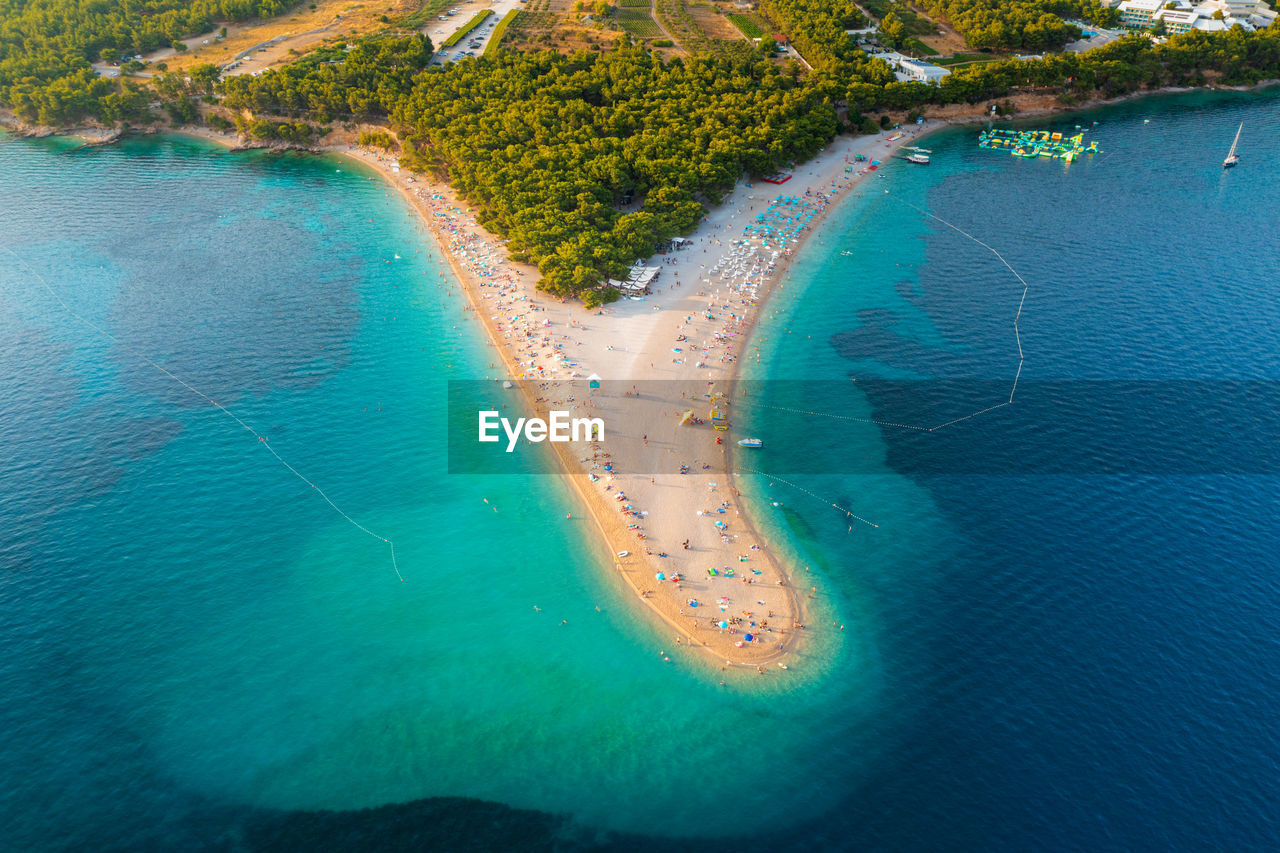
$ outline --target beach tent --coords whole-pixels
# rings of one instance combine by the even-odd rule
[[[601,377],[593,372],[588,378],[589,388],[592,389],[600,389]]]

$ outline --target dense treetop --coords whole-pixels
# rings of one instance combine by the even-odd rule
[[[358,40],[351,51],[338,46],[322,48],[297,61],[257,78],[247,75],[227,77],[222,84],[225,103],[238,109],[306,112],[324,122],[337,118],[383,118],[412,90],[416,76],[429,65],[433,52],[431,41],[419,34],[400,36],[387,33]]]
[[[1057,50],[1080,36],[1080,28],[1065,23],[1063,18],[1083,19],[1103,25],[1115,25],[1119,18],[1117,10],[1104,8],[1095,0],[916,0],[930,14],[947,19],[971,48],[997,48],[1036,51]]]
[[[0,0],[0,106],[11,107],[25,118],[47,124],[59,124],[90,116],[110,121],[144,116],[147,98],[139,96],[137,87],[97,78],[89,64],[101,58],[144,53],[169,44],[185,36],[210,31],[216,22],[241,20],[278,14],[288,7],[282,0]]]
[[[822,66],[833,70],[838,66],[851,64],[860,65],[865,61],[865,55],[856,46],[854,39],[845,30],[867,27],[868,21],[852,0],[761,0],[760,8],[781,25],[796,48],[815,67]]]
[[[699,198],[717,202],[745,172],[765,174],[791,162],[807,160],[834,137],[837,127],[834,107],[816,96],[813,90],[786,77],[769,61],[700,57],[665,64],[639,47],[567,57],[552,53],[506,55],[491,65],[464,63],[450,74],[425,74],[395,113],[396,122],[414,130],[409,142],[419,161],[446,171],[455,187],[478,208],[481,223],[509,239],[513,251],[538,263],[546,289],[565,295],[596,286],[604,275],[619,276],[632,261],[650,255],[656,243],[692,229],[704,213]],[[641,209],[621,212],[616,205],[629,196],[644,200]]]
[[[667,63],[639,47],[626,47],[603,54],[511,53],[413,75],[431,57],[416,37],[382,41],[377,51],[361,45],[337,63],[319,57],[259,78],[237,77],[224,82],[224,104],[233,108],[309,114],[325,120],[346,115],[390,117],[406,138],[405,160],[445,176],[476,208],[482,225],[509,240],[516,257],[538,263],[546,290],[565,295],[595,288],[604,277],[620,277],[631,261],[651,254],[656,243],[692,229],[703,214],[702,200],[716,201],[746,172],[761,174],[809,157],[833,138],[837,128],[834,106],[763,58],[736,59],[708,56]],[[636,209],[620,209],[628,197],[644,203]]]

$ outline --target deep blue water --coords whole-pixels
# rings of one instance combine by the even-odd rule
[[[1104,153],[1070,165],[980,150],[974,128],[940,132],[923,143],[935,152],[929,169],[895,168],[867,184],[794,272],[800,288],[759,335],[769,378],[804,378],[808,406],[898,423],[936,425],[1007,399],[1019,360],[1012,324],[1023,287],[990,252],[902,201],[942,218],[998,250],[1030,285],[1019,326],[1026,358],[1014,404],[932,433],[760,411],[756,429],[794,437],[760,460],[760,471],[799,470],[790,480],[882,524],[878,531],[854,525],[818,501],[776,484],[768,492],[793,507],[811,551],[833,560],[883,551],[883,538],[935,541],[944,526],[946,558],[913,580],[908,607],[885,606],[884,662],[913,718],[901,748],[835,816],[812,826],[813,839],[874,849],[1273,849],[1280,838],[1280,741],[1272,710],[1280,699],[1280,479],[1254,435],[1272,436],[1280,414],[1273,383],[1280,375],[1280,172],[1273,143],[1280,131],[1280,98],[1274,92],[1249,96],[1199,95],[1153,99],[1083,114],[1020,124],[1073,131],[1081,123]],[[910,473],[932,507],[929,517],[913,517],[880,505],[894,478],[868,471]],[[1250,142],[1246,168],[1226,173],[1218,165],[1240,121]],[[901,595],[899,582],[851,563],[876,598]],[[1205,439],[1203,412],[1216,410],[1231,427]],[[1260,398],[1241,401],[1233,379],[1259,380]],[[810,449],[845,445],[821,458],[834,473],[815,473]],[[798,405],[781,382],[773,403]]]
[[[1252,473],[1247,441],[1196,467],[1194,434],[1162,465],[1105,442],[1082,450],[1080,435],[1181,435],[1204,418],[1176,407],[1235,400],[1217,382],[1280,379],[1280,165],[1266,151],[1280,129],[1280,97],[1258,94],[1166,97],[1029,125],[1087,125],[1105,153],[1068,165],[979,150],[974,128],[931,135],[928,169],[891,164],[825,222],[757,332],[760,377],[806,380],[806,408],[849,417],[940,423],[1007,396],[1018,365],[1012,322],[1022,287],[989,253],[915,208],[932,212],[998,249],[1030,284],[1019,328],[1026,357],[1015,404],[942,430],[934,469],[917,464],[935,449],[914,432],[760,409],[749,417],[767,444],[753,462],[818,495],[761,477],[765,524],[789,537],[825,594],[816,616],[847,624],[810,677],[777,689],[721,691],[696,660],[661,663],[658,635],[601,567],[608,559],[563,518],[572,501],[543,477],[465,478],[445,474],[444,382],[484,376],[492,357],[400,199],[343,160],[229,154],[181,139],[142,139],[102,151],[0,138],[0,245],[17,252],[114,343],[71,320],[22,266],[0,262],[0,719],[0,816],[12,849],[503,848],[1262,850],[1276,847],[1280,638],[1277,476]],[[406,584],[397,583],[385,551],[319,502],[232,423],[136,357],[154,358],[232,407],[364,524],[395,540]],[[1018,459],[1066,459],[1061,473],[1018,476]],[[989,463],[983,476],[947,474],[968,447]],[[1229,174],[1217,167],[1241,120],[1243,165]],[[1276,415],[1265,396],[1237,418],[1273,430]],[[880,525],[852,523],[833,501]],[[814,474],[815,446],[830,463]]]

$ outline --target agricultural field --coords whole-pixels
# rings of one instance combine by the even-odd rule
[[[637,38],[644,39],[662,38],[663,34],[657,24],[650,15],[647,2],[644,7],[624,6],[618,8],[615,14],[615,18],[620,27],[626,32]]]
[[[250,48],[278,39],[266,52],[254,51],[252,62],[244,67],[245,71],[259,70],[289,61],[316,48],[322,43],[344,41],[385,28],[380,18],[385,15],[394,22],[418,12],[421,4],[415,0],[374,0],[364,3],[347,0],[316,0],[315,5],[300,5],[290,13],[266,19],[253,20],[227,25],[227,36],[221,39],[213,38],[219,30],[215,29],[199,38],[187,40],[187,51],[178,52],[165,48],[147,57],[153,60],[163,61],[171,72],[204,63],[223,65]],[[428,4],[439,0],[425,0]]]
[[[531,0],[524,7],[521,12],[508,26],[505,41],[509,48],[520,49],[537,49],[551,46],[552,34],[560,17],[558,13],[550,11],[550,0]]]
[[[720,14],[718,9],[706,0],[685,0],[688,11],[696,26],[712,41],[736,42],[742,39],[742,34],[724,15]]]
[[[763,38],[766,33],[762,22],[754,15],[750,13],[730,13],[725,16],[748,38]]]
[[[573,8],[577,0],[529,0],[521,10],[521,14],[509,25],[503,40],[504,48],[511,50],[543,50],[550,49],[562,52],[605,49],[616,44],[622,35],[615,22],[610,22],[612,29],[596,22],[580,20],[580,13]]]
[[[722,16],[715,13],[715,7],[705,0],[691,4],[685,0],[655,0],[657,18],[669,34],[687,51],[693,53],[718,53],[726,55],[737,55],[753,50],[750,42],[744,41],[739,31]]]

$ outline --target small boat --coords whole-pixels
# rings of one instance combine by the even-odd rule
[[[763,445],[763,441],[758,438],[743,438],[737,442],[739,446],[747,448],[761,448]]]
[[[621,551],[617,552],[617,557],[624,558],[630,556],[630,552],[626,550]]]
[[[1237,165],[1239,161],[1239,157],[1236,153],[1237,146],[1242,129],[1244,123],[1241,123],[1238,130],[1229,152],[1223,163],[1223,168],[1231,168]]]
[[[913,153],[905,158],[908,162],[916,164],[925,165],[929,164],[930,160],[928,155],[919,153]]]

